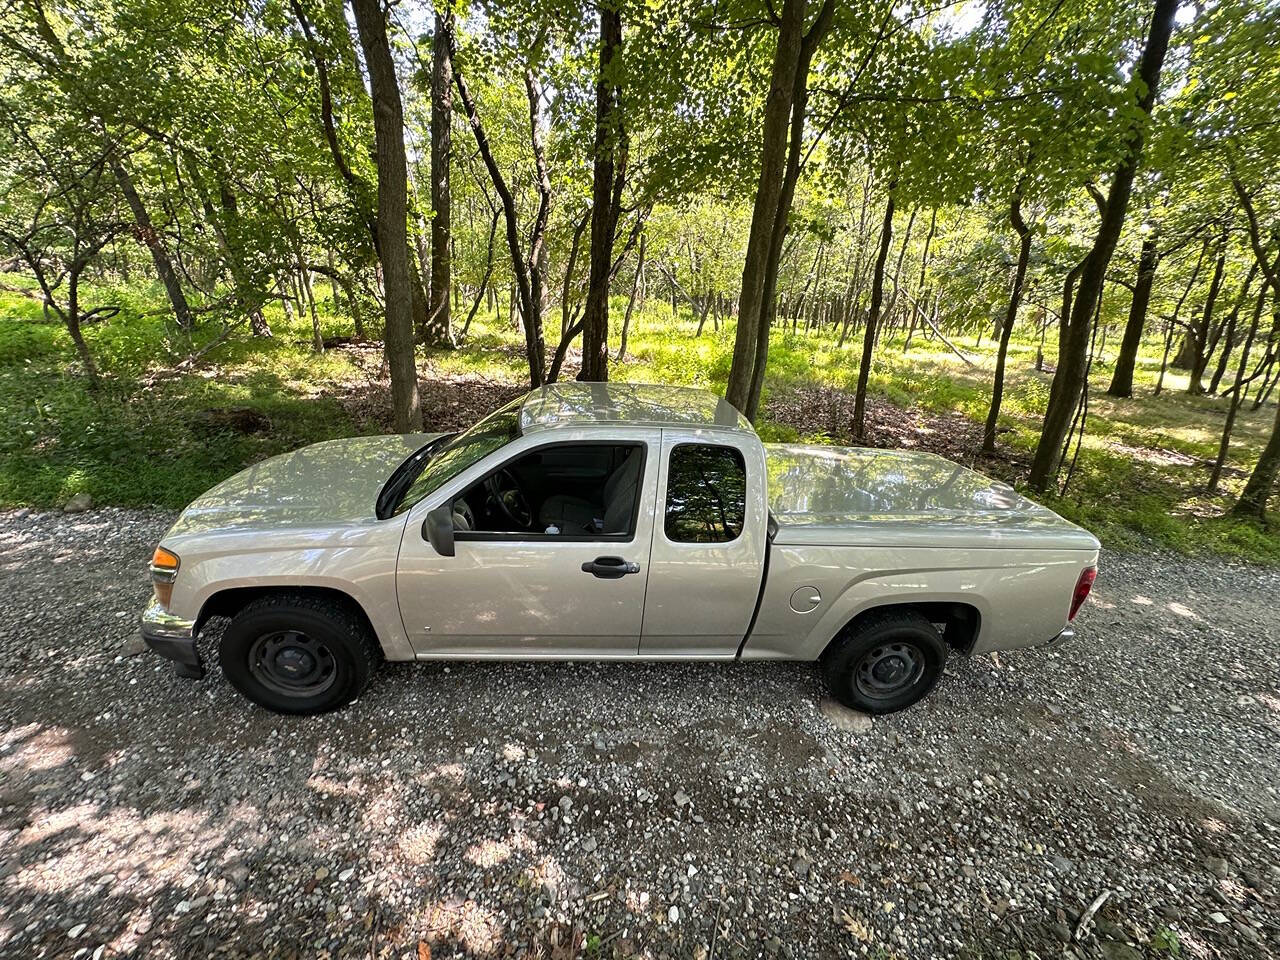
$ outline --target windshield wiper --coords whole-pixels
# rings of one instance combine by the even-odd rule
[[[433,453],[444,443],[456,436],[456,433],[449,433],[433,439],[413,453],[394,470],[385,483],[376,500],[375,514],[378,519],[385,519],[392,516],[401,499],[409,487],[429,462]]]

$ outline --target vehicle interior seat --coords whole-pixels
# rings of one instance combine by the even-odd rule
[[[545,499],[538,510],[539,521],[544,528],[554,526],[565,534],[592,533],[616,534],[629,532],[643,461],[637,446],[629,449],[623,461],[608,477],[603,486],[601,504],[571,495],[553,494]]]

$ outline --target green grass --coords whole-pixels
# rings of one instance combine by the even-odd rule
[[[44,321],[38,302],[0,290],[0,505],[58,506],[76,492],[88,492],[98,504],[179,506],[248,463],[315,441],[376,429],[342,399],[370,388],[369,376],[347,350],[311,353],[309,321],[286,322],[277,309],[270,317],[274,339],[252,341],[243,330],[208,351],[193,368],[174,369],[190,347],[163,318],[158,290],[95,291],[124,308],[116,317],[88,329],[86,336],[103,373],[103,388],[91,394],[62,326]],[[1138,367],[1134,400],[1105,397],[1115,342],[1092,371],[1089,428],[1067,496],[1039,498],[1096,533],[1110,546],[1132,548],[1154,545],[1188,553],[1210,552],[1280,563],[1280,532],[1222,518],[1270,432],[1275,407],[1241,411],[1222,491],[1213,497],[1203,492],[1208,465],[1216,453],[1226,401],[1185,395],[1186,376],[1170,371],[1161,398],[1151,396],[1159,365],[1159,343],[1146,343]],[[994,359],[994,345],[968,337],[956,342],[974,362],[968,365],[942,344],[916,338],[907,354],[899,336],[881,343],[872,368],[871,393],[909,410],[919,410],[971,431],[986,418]],[[674,319],[668,306],[651,300],[634,318],[627,358],[610,373],[615,379],[692,384],[723,391],[729,371],[733,329],[707,327],[699,338],[687,310]],[[856,381],[860,343],[838,348],[831,335],[777,331],[771,345],[760,432],[764,439],[838,443],[848,435],[843,424],[770,421],[770,399],[806,385],[852,392]],[[1034,371],[1035,341],[1015,335],[1010,351],[1000,442],[1010,457],[979,466],[1017,483],[1036,442],[1051,377]],[[527,378],[521,334],[506,323],[480,316],[463,350],[434,352],[422,361],[423,378],[456,379],[478,378],[516,385]],[[207,431],[198,424],[200,411],[227,406],[249,407],[270,417],[272,428],[259,435]],[[323,314],[326,334],[351,333],[346,316]],[[548,354],[554,349],[559,312],[549,314]],[[194,337],[196,347],[209,343],[219,330],[202,328]],[[968,463],[975,451],[964,447],[953,454]]]
[[[63,327],[42,320],[39,305],[17,294],[0,291],[0,505],[58,506],[75,493],[86,492],[99,504],[182,506],[213,484],[251,462],[313,441],[353,433],[355,424],[324,386],[350,378],[355,370],[340,352],[314,357],[306,345],[310,327],[287,327],[279,315],[272,318],[276,337],[263,343],[237,339],[214,349],[194,371],[174,373],[180,339],[159,320],[127,307],[111,320],[88,328],[85,336],[102,373],[102,389],[90,392]],[[229,406],[248,406],[269,416],[273,429],[258,436],[204,429],[197,421],[200,411]]]

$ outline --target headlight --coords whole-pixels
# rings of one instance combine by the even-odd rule
[[[150,566],[150,573],[153,584],[155,595],[160,604],[167,609],[171,600],[173,585],[177,575],[180,563],[179,557],[172,552],[162,547],[157,547],[154,551]]]

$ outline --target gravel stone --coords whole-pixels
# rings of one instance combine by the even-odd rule
[[[1161,955],[1151,943],[1168,928],[1199,955],[1246,960],[1280,957],[1280,785],[1274,774],[1280,739],[1273,706],[1280,698],[1280,571],[1218,560],[1105,552],[1095,593],[1079,617],[1077,639],[1067,645],[951,659],[937,691],[907,712],[860,720],[857,737],[830,720],[814,666],[784,663],[389,663],[356,705],[318,718],[278,717],[247,704],[222,679],[215,654],[222,624],[211,622],[201,642],[209,676],[191,683],[153,654],[122,655],[149,594],[145,567],[171,511],[0,512],[0,916],[0,957],[88,957],[103,942],[108,956],[334,957],[414,958],[422,941],[434,957],[578,955],[597,942],[599,957],[734,957],[1067,957],[1084,960]],[[1085,909],[1104,891],[1112,892],[1078,942],[1072,936]]]
[[[872,717],[866,714],[849,708],[830,697],[823,697],[819,704],[820,713],[837,729],[846,732],[858,734],[865,734],[871,731],[873,722]]]

